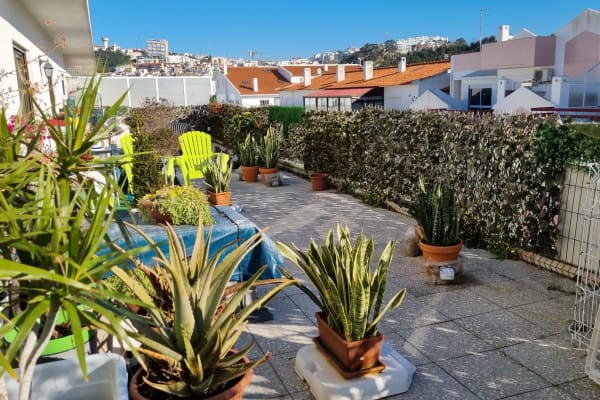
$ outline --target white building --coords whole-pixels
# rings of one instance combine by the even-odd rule
[[[147,49],[147,56],[151,58],[154,57],[164,61],[168,57],[169,53],[168,46],[168,41],[164,39],[150,39],[146,41]]]
[[[577,107],[600,107],[600,12],[588,8],[572,20],[566,26],[549,36],[538,36],[525,29],[511,36],[507,24],[499,27],[499,42],[483,44],[481,52],[452,56],[452,82],[449,94],[461,102],[463,109],[492,109],[499,113],[507,113],[529,111],[541,104],[550,104],[558,108]],[[532,101],[531,93],[541,98]],[[518,91],[525,87],[529,91]]]
[[[31,100],[25,98],[22,104],[20,99],[24,92],[24,85],[29,82],[38,89],[36,97],[43,106],[49,107],[50,102],[49,91],[49,81],[45,74],[44,67],[52,66],[51,80],[57,104],[61,104],[68,96],[66,80],[72,72],[90,75],[95,69],[95,64],[88,6],[87,0],[19,0],[0,1],[0,71],[5,71],[0,77],[0,106],[5,108],[8,116],[17,113],[21,104],[25,112],[32,110]]]

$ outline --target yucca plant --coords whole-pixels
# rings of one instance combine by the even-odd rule
[[[16,378],[11,363],[19,363],[19,400],[29,399],[35,365],[51,337],[59,314],[66,314],[69,319],[78,359],[84,376],[87,378],[83,331],[91,326],[96,327],[129,341],[112,310],[101,303],[105,298],[125,296],[105,289],[101,279],[111,268],[126,261],[128,255],[142,249],[133,249],[124,254],[111,252],[107,232],[114,215],[115,194],[122,196],[119,184],[112,178],[111,162],[120,163],[117,157],[96,161],[85,157],[96,143],[109,135],[114,125],[104,126],[125,96],[120,98],[92,128],[88,126],[101,80],[93,77],[84,89],[77,108],[79,112],[78,118],[66,120],[64,131],[49,122],[50,117],[34,99],[34,104],[41,122],[18,120],[12,130],[8,127],[4,113],[0,114],[0,257],[1,261],[0,276],[3,292],[0,298],[0,317],[4,323],[0,327],[0,379],[4,378],[6,372]],[[51,152],[41,144],[42,134],[51,136],[57,147]],[[9,345],[3,342],[3,338],[16,331],[16,335]]]
[[[215,193],[229,192],[230,188],[232,171],[232,166],[228,158],[223,157],[221,154],[218,154],[207,160],[205,173],[204,174],[204,181],[208,188]]]
[[[169,245],[168,256],[157,248],[156,266],[140,268],[148,273],[153,284],[151,288],[139,284],[138,280],[122,270],[115,267],[114,273],[119,276],[138,300],[156,306],[146,309],[146,316],[120,309],[129,318],[136,329],[129,334],[142,344],[138,351],[144,355],[144,362],[147,367],[142,386],[146,385],[154,390],[178,397],[202,397],[219,390],[226,384],[240,377],[253,368],[269,359],[270,353],[249,362],[242,361],[251,349],[253,342],[241,349],[232,350],[245,327],[250,314],[264,305],[278,292],[296,281],[287,278],[258,280],[267,266],[262,267],[247,281],[231,284],[230,280],[242,260],[262,239],[262,231],[256,234],[235,248],[229,249],[229,245],[218,249],[209,257],[211,238],[211,231],[205,238],[203,225],[200,221],[191,257],[186,254],[186,250],[173,228],[169,224],[165,228]],[[275,285],[268,293],[250,304],[239,306],[250,289],[261,284]],[[139,231],[150,244],[152,238]]]
[[[388,242],[380,256],[376,266],[371,271],[371,263],[374,251],[374,239],[368,239],[361,231],[353,245],[349,228],[338,225],[335,237],[333,229],[328,232],[324,245],[319,245],[311,238],[308,250],[304,252],[293,244],[291,248],[281,242],[276,243],[278,250],[288,259],[303,270],[317,290],[317,295],[311,289],[299,282],[295,284],[311,298],[324,314],[328,324],[349,342],[376,335],[378,323],[386,312],[401,305],[407,290],[403,289],[393,295],[386,305],[382,308],[389,269],[395,245],[393,241]],[[281,270],[284,276],[291,277],[289,271]]]
[[[282,147],[284,138],[280,127],[276,127],[275,125],[270,125],[267,129],[265,135],[259,138],[258,145],[259,162],[262,167],[267,168],[275,168],[281,155],[281,147]]]
[[[431,185],[427,185],[420,178],[418,190],[408,211],[421,227],[424,235],[423,241],[427,244],[435,246],[449,246],[459,244],[460,225],[461,221],[460,212],[455,199],[455,192],[452,186],[445,181],[441,181]]]

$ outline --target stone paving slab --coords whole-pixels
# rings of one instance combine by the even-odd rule
[[[493,348],[481,339],[470,333],[454,322],[450,321],[432,325],[430,325],[409,330],[400,331],[399,334],[403,337],[411,344],[430,359],[434,361],[456,358],[467,354],[471,354],[486,351]]]
[[[464,385],[477,396],[482,399],[498,399],[524,393],[551,386],[549,383],[528,369],[509,358],[499,351],[492,351],[439,362],[440,366]]]
[[[536,339],[548,334],[543,328],[521,317],[512,313],[508,310],[499,310],[481,314],[475,316],[458,319],[454,321],[468,331],[474,334],[496,348]]]
[[[573,396],[578,400],[600,400],[600,386],[588,378],[583,378],[560,385],[559,387],[566,392]]]
[[[496,310],[501,307],[496,304],[491,302],[469,289],[458,289],[458,290],[424,296],[419,299],[453,320],[454,319],[476,315]]]
[[[569,334],[560,334],[560,335],[544,338],[504,348],[503,352],[530,370],[535,372],[551,383],[556,385],[581,378],[586,377],[584,370],[585,360],[587,352],[575,349],[571,346]]]

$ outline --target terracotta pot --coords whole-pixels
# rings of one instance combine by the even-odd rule
[[[270,186],[270,182],[267,180],[268,175],[275,174],[279,171],[278,167],[270,168],[261,168],[263,167],[259,168],[263,185],[268,186]]]
[[[156,221],[157,223],[161,223],[163,224],[167,222],[172,225],[172,220],[170,215],[166,215],[161,213],[153,207],[150,201],[143,199],[141,201],[142,206],[143,206],[148,212]]]
[[[379,333],[375,336],[351,342],[347,342],[342,336],[327,324],[327,322],[321,311],[317,312],[316,315],[320,343],[335,359],[342,369],[348,372],[353,372],[362,370],[368,370],[378,364],[381,347],[384,338],[383,334]],[[372,372],[367,371],[365,373]]]
[[[241,166],[241,170],[243,175],[243,180],[246,182],[256,182],[258,177],[259,170],[259,166]]]
[[[238,378],[231,383],[227,385],[223,391],[214,393],[207,397],[198,397],[198,399],[207,400],[242,400],[245,389],[251,382],[254,370],[250,369],[242,376]],[[139,387],[142,381],[142,375],[145,371],[140,367],[132,377],[129,384],[129,396],[130,400],[148,400],[150,399],[139,392]],[[158,398],[164,398],[166,394],[157,391]],[[248,363],[251,360],[244,356],[243,360]],[[187,399],[190,400],[194,400],[194,396]]]
[[[217,206],[226,205],[231,205],[231,192],[222,192],[216,193],[211,191],[207,191],[207,196],[210,203]]]
[[[322,191],[327,189],[327,181],[329,174],[323,173],[314,173],[309,176],[311,182],[312,190],[315,191]]]
[[[421,248],[425,262],[431,261],[440,262],[448,261],[457,260],[460,252],[462,248],[462,241],[455,245],[449,246],[433,246],[425,243],[421,240],[418,246]]]

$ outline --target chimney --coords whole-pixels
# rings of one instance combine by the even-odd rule
[[[252,81],[253,86],[253,90],[254,92],[258,92],[258,78],[256,77],[254,77]]]
[[[498,40],[499,42],[503,42],[508,40],[510,39],[509,26],[510,25],[500,25],[498,29]]]
[[[328,64],[324,64],[324,71],[327,72],[328,72],[329,65]]]
[[[365,61],[363,67],[363,80],[369,80],[373,78],[373,61]]]
[[[304,86],[306,87],[311,85],[311,69],[309,68],[304,68]]]
[[[228,64],[225,63],[223,67],[223,73],[226,77],[228,74]]]
[[[339,82],[344,81],[345,79],[345,65],[343,64],[338,64],[337,66],[336,81]]]
[[[398,64],[398,69],[400,73],[405,72],[406,70],[406,57],[401,57],[400,61]]]

